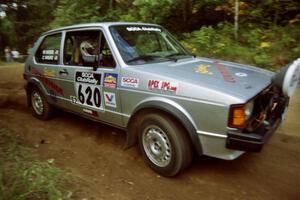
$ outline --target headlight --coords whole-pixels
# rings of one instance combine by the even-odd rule
[[[245,105],[245,110],[244,111],[246,120],[248,120],[251,116],[253,112],[254,106],[254,102],[252,101],[248,103]]]

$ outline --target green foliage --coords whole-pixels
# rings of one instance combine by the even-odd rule
[[[58,5],[54,12],[54,20],[50,23],[50,27],[53,28],[74,24],[83,23],[95,22],[112,21],[119,21],[122,17],[127,19],[129,21],[133,21],[136,19],[129,14],[126,14],[132,2],[124,1],[118,1],[112,0],[106,1],[84,0],[72,1],[74,0],[60,0]]]
[[[46,163],[38,161],[32,157],[29,150],[21,145],[19,140],[18,140],[12,135],[16,134],[6,128],[0,128],[0,200],[7,200],[5,199],[13,200],[41,199],[58,200],[70,199],[73,192],[68,191],[65,186],[67,178],[70,178],[65,172],[57,168],[52,165],[53,160],[50,160]]]
[[[204,26],[199,30],[189,33],[184,33],[185,37],[182,42],[183,44],[193,52],[201,56],[217,58],[250,64],[270,69],[276,69],[286,64],[295,59],[300,55],[299,46],[296,41],[300,41],[300,35],[298,32],[299,26],[291,24],[283,27],[279,26],[272,26],[268,28],[261,27],[257,25],[249,24],[246,26],[242,26],[240,30],[240,36],[239,41],[235,41],[233,37],[233,25],[229,23],[220,23],[217,27],[207,26],[209,27]]]
[[[26,53],[28,45],[33,43],[38,35],[48,29],[48,25],[53,18],[52,11],[56,6],[56,1],[40,0],[7,0],[4,4],[0,4],[0,6],[5,5],[4,9],[6,13],[6,17],[2,19],[0,17],[0,43],[1,53],[3,53],[4,46],[8,45],[12,48],[16,48],[23,53]]]
[[[299,34],[296,30],[300,24],[300,1],[290,0],[268,0],[264,1],[256,0],[240,0],[239,25],[239,41],[233,40],[233,21],[235,0],[140,0],[55,0],[51,1],[45,0],[7,0],[0,4],[0,9],[5,10],[7,17],[0,19],[0,55],[3,54],[4,46],[16,47],[20,52],[27,53],[27,44],[32,44],[41,32],[54,28],[73,24],[93,22],[114,21],[131,21],[157,23],[162,25],[183,40],[184,44],[194,52],[204,56],[217,57],[266,67],[283,65],[295,58],[300,53],[295,41],[299,41]]]
[[[145,0],[122,1],[116,1],[112,0],[108,1],[82,0],[75,1],[69,0],[61,0],[58,5],[54,13],[55,18],[50,25],[52,28],[62,26],[79,23],[83,23],[105,21],[116,21],[120,20],[129,21],[140,21],[156,23],[161,23],[164,19],[172,14],[172,10],[176,8],[180,2],[179,0],[167,0],[163,1],[157,0],[151,0],[143,1]]]
[[[14,29],[14,24],[10,21],[6,19],[4,20],[0,20],[0,30],[6,30],[5,32],[1,32],[1,36],[4,41],[5,39],[5,44],[7,45],[13,43],[17,42],[16,41],[16,35]]]
[[[181,1],[171,0],[163,0],[165,1],[157,0],[134,0],[132,4],[138,9],[131,10],[131,13],[136,12],[138,13],[138,17],[140,18],[140,21],[156,23],[160,23],[164,20],[163,19],[171,15],[173,13],[169,11],[171,11],[175,9]]]
[[[291,0],[266,0],[264,1],[255,0],[251,1],[247,1],[248,5],[247,9],[245,11],[245,17],[241,17],[242,23],[258,23],[262,25],[268,26],[273,25],[285,25],[289,24],[296,16],[298,12],[299,14],[300,3],[299,1]]]
[[[58,5],[54,13],[55,19],[55,20],[51,22],[50,26],[53,28],[57,27],[62,26],[80,23],[86,23],[91,22],[102,21],[105,17],[100,15],[101,11],[101,4],[97,3],[94,2],[96,1],[90,0],[84,0],[86,1],[81,0],[77,1],[67,0],[61,0]]]

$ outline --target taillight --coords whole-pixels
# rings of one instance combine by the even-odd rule
[[[241,105],[233,105],[230,107],[228,123],[228,127],[233,128],[244,128],[245,126],[246,117],[245,114],[245,105],[243,104]]]

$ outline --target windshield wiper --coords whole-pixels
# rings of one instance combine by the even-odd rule
[[[167,58],[181,55],[187,55],[182,53],[176,52],[178,53],[173,53],[166,56],[164,57],[168,57]]]
[[[162,56],[152,55],[140,55],[142,56],[138,56],[128,60],[127,63],[128,63],[140,60],[148,61],[149,60],[154,60],[155,58],[159,58]]]
[[[176,62],[177,62],[178,58],[174,58],[177,56],[192,56],[192,55],[181,53],[177,52],[177,53],[170,54],[164,57],[165,58],[167,58]]]

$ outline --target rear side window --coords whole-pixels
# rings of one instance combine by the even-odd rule
[[[50,35],[44,38],[43,42],[42,42],[37,51],[35,57],[37,62],[41,63],[50,64],[59,64],[60,47],[61,39],[61,34],[53,34],[55,35]]]

